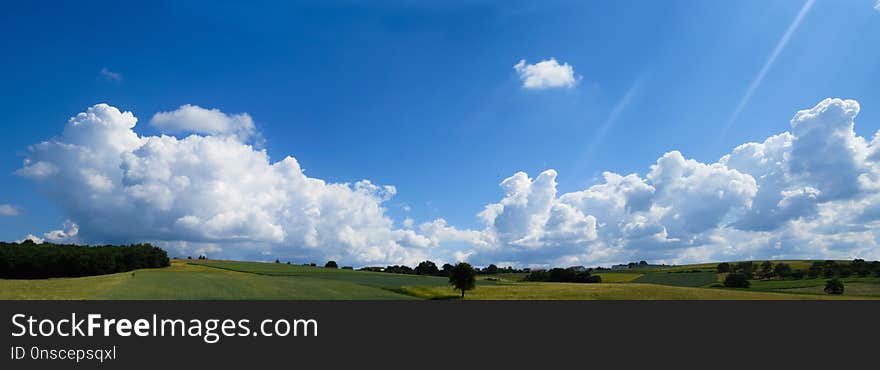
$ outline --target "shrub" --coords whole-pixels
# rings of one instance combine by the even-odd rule
[[[337,262],[336,261],[330,260],[323,266],[326,268],[332,268],[334,269],[338,268]]]
[[[789,276],[792,274],[792,270],[790,265],[785,263],[777,263],[774,268],[774,275],[784,278]]]
[[[750,284],[746,275],[742,273],[729,273],[723,283],[725,287],[738,288],[749,288]]]
[[[827,294],[834,294],[839,295],[844,293],[844,285],[842,281],[836,278],[826,282],[824,290]]]
[[[738,272],[744,274],[748,280],[749,279],[752,278],[755,271],[754,263],[750,261],[742,262],[736,264],[731,270],[731,272]]]
[[[546,270],[533,270],[522,280],[527,281],[531,281],[535,282],[548,281],[549,277],[548,274]]]

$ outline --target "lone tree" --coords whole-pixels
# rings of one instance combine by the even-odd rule
[[[454,288],[461,291],[461,298],[464,298],[465,291],[474,289],[476,280],[476,272],[470,264],[462,262],[453,267],[449,276],[449,283],[454,286]]]
[[[719,263],[717,267],[717,273],[729,273],[731,270],[730,264],[726,262],[721,262],[723,263]]]
[[[842,281],[836,278],[826,282],[824,290],[827,294],[834,294],[839,295],[844,293],[844,285]]]
[[[323,266],[326,268],[331,268],[335,269],[338,268],[337,262],[332,260],[330,261],[329,261]]]

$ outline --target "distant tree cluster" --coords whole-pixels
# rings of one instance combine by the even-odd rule
[[[418,275],[431,275],[435,276],[440,275],[440,270],[434,262],[430,261],[423,261],[417,265],[413,272]]]
[[[105,245],[97,246],[62,245],[49,243],[38,244],[28,240],[21,243],[0,243],[0,278],[25,279],[89,276],[124,272],[144,268],[155,268],[171,266],[166,251],[148,244],[138,244],[122,246]]]
[[[502,273],[527,273],[531,271],[529,268],[523,269],[516,269],[510,266],[504,267],[499,267],[491,263],[490,265],[482,269],[478,268],[474,268],[477,274],[484,275],[490,275]]]
[[[866,277],[873,275],[874,276],[880,277],[880,261],[867,262],[862,259],[854,259],[850,264],[845,264],[830,260],[814,262],[807,271],[807,275],[811,278],[816,278],[820,277],[827,278],[845,278],[853,276]]]
[[[826,290],[830,294],[842,294],[843,284],[839,279],[854,276],[862,277],[875,276],[880,277],[880,261],[869,262],[862,259],[856,259],[849,263],[830,260],[813,262],[808,269],[793,269],[790,264],[782,262],[774,263],[770,261],[765,261],[759,264],[749,261],[731,264],[724,262],[717,265],[717,273],[729,273],[724,282],[724,286],[745,288],[749,287],[749,280],[760,279],[799,279],[808,278],[813,279],[820,278],[833,279],[834,283],[830,283]]]
[[[394,266],[389,266],[384,269],[383,272],[389,273],[406,274],[415,274],[414,270],[408,266],[402,265],[392,265]]]
[[[773,263],[769,261],[765,261],[758,265],[751,261],[732,264],[725,262],[718,264],[716,269],[718,273],[734,273],[743,275],[748,279],[760,279],[783,278],[787,278],[791,277],[802,278],[803,274],[795,272],[789,264],[781,262]]]
[[[549,270],[539,270],[531,271],[524,279],[525,281],[542,282],[558,282],[581,283],[601,283],[601,277],[597,275],[591,275],[589,271],[578,271],[574,269],[553,268]]]
[[[393,265],[385,267],[363,267],[357,270],[361,271],[384,272],[388,273],[422,275],[448,277],[452,272],[454,266],[448,263],[439,268],[433,261],[427,260],[420,263],[414,268],[404,265]],[[531,269],[515,269],[509,266],[501,268],[493,264],[491,264],[485,268],[471,267],[477,275],[489,275],[501,273],[528,273]]]

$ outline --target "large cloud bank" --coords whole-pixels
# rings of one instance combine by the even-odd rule
[[[332,184],[305,175],[298,162],[292,156],[273,163],[266,154],[241,140],[253,125],[248,115],[227,116],[221,112],[187,105],[176,111],[157,114],[153,121],[160,127],[171,127],[176,131],[208,131],[217,135],[191,135],[181,139],[173,136],[140,136],[133,131],[137,120],[133,114],[105,104],[98,104],[70,119],[60,137],[34,145],[19,174],[40,181],[50,195],[80,228],[76,237],[85,242],[118,242],[157,241],[182,253],[205,253],[215,256],[264,259],[280,257],[293,258],[333,258],[343,261],[365,263],[396,261],[411,263],[421,258],[428,241],[411,231],[392,229],[392,220],[385,216],[381,203],[396,192],[393,186],[377,186],[365,180],[350,184]]]
[[[503,198],[476,215],[485,227],[477,230],[455,228],[442,219],[415,225],[410,219],[397,229],[381,205],[396,193],[392,186],[380,186],[364,180],[349,184],[334,184],[306,176],[294,157],[272,162],[266,153],[247,143],[256,133],[249,115],[226,116],[223,112],[185,105],[177,111],[157,114],[152,121],[157,127],[196,133],[184,138],[169,136],[140,136],[133,131],[137,119],[132,114],[101,103],[70,119],[60,137],[33,146],[19,175],[38,180],[77,226],[76,231],[45,234],[61,240],[68,236],[86,242],[154,241],[181,253],[209,253],[213,257],[265,259],[336,259],[346,264],[416,263],[424,257],[447,263],[465,259],[478,264],[505,263],[520,265],[596,265],[640,259],[669,263],[758,258],[880,258],[877,237],[880,212],[880,135],[869,141],[854,132],[854,120],[859,111],[858,101],[827,98],[812,108],[800,111],[791,119],[791,130],[757,143],[744,143],[714,163],[701,163],[673,150],[663,155],[642,175],[605,172],[603,181],[580,191],[558,194],[556,170],[545,171],[532,178],[522,171],[502,181]]]

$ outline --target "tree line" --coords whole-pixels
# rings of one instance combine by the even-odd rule
[[[856,259],[848,263],[841,263],[831,260],[813,262],[808,269],[793,269],[791,265],[783,262],[775,263],[765,261],[759,264],[751,261],[741,262],[732,264],[725,262],[718,264],[716,269],[718,273],[728,273],[724,282],[724,286],[746,288],[750,287],[749,280],[760,279],[802,279],[806,278],[815,279],[820,277],[830,279],[847,278],[853,276],[864,277],[873,276],[880,277],[880,261],[869,262],[862,259]]]
[[[571,268],[554,268],[547,270],[516,269],[512,267],[499,267],[491,263],[489,266],[483,268],[473,267],[468,265],[473,271],[475,275],[492,275],[502,273],[525,273],[529,274],[524,278],[525,281],[544,282],[601,283],[601,277],[597,275],[591,275],[589,270],[578,270]],[[438,268],[434,262],[428,260],[420,263],[414,268],[404,265],[393,265],[385,267],[368,267],[360,268],[361,271],[369,271],[402,274],[421,275],[449,277],[454,273],[456,266],[447,263]]]
[[[32,279],[89,276],[124,272],[144,268],[157,268],[170,266],[170,261],[166,251],[148,244],[85,246],[78,245],[45,243],[37,244],[30,240],[19,243],[10,243],[0,242],[0,278],[17,279]]]
[[[573,269],[553,268],[549,270],[539,270],[531,271],[524,279],[524,281],[543,282],[557,282],[580,283],[600,283],[602,278],[598,275],[591,275],[589,271],[578,271]]]
[[[447,263],[438,267],[433,261],[427,260],[420,263],[414,268],[404,265],[392,265],[385,267],[365,267],[358,269],[361,271],[367,271],[391,273],[401,274],[422,275],[448,277],[452,273],[454,266]],[[471,267],[476,275],[489,275],[501,273],[516,273],[529,272],[529,269],[515,269],[511,267],[507,267],[501,268],[493,264],[491,264],[485,268]]]

